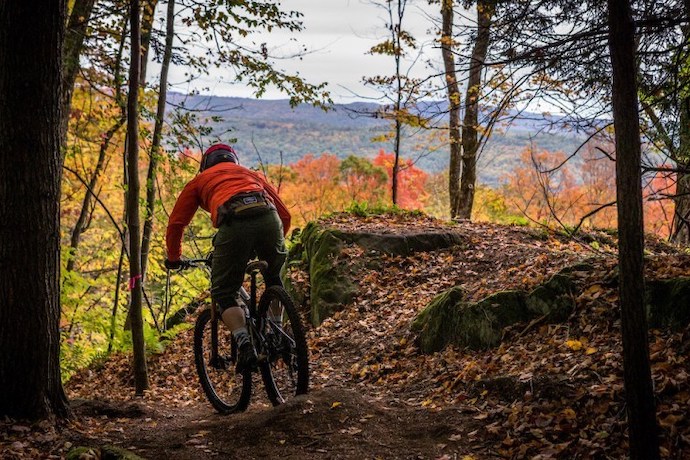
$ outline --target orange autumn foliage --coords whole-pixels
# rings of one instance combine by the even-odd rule
[[[537,153],[528,148],[522,152],[520,165],[504,178],[503,192],[509,205],[508,213],[527,215],[530,220],[553,226],[564,225],[594,228],[617,228],[617,213],[615,205],[606,206],[616,201],[615,158],[602,152],[612,152],[616,149],[610,144],[591,143],[584,147],[578,182],[572,172],[575,168],[563,162],[566,157],[563,153],[542,151]],[[658,173],[643,179],[643,206],[645,231],[665,238],[670,235],[673,213],[673,202],[668,198],[675,193],[675,181],[673,175],[666,173]]]
[[[676,182],[675,175],[667,173],[657,172],[645,181],[643,193],[643,206],[645,231],[666,238],[671,234],[674,209],[673,201],[668,197],[674,195],[676,191]]]
[[[296,221],[304,223],[315,219],[324,214],[340,209],[344,200],[344,192],[339,186],[339,159],[333,154],[324,153],[317,158],[312,154],[306,155],[296,162],[286,166],[289,173],[284,176],[280,189],[280,194]]]
[[[399,166],[400,165],[398,181],[398,207],[405,209],[418,209],[423,207],[428,197],[425,187],[429,177],[427,173],[415,166],[413,161],[408,159],[400,158]],[[394,154],[380,149],[378,155],[373,159],[373,164],[384,168],[388,175],[388,188],[387,195],[390,200],[392,184],[392,171],[395,158]]]
[[[566,157],[564,153],[543,151],[535,152],[528,148],[522,151],[520,166],[504,177],[505,186],[504,190],[511,212],[515,214],[523,214],[533,221],[553,225],[559,222],[570,224],[576,219],[576,206],[583,201],[582,193],[578,190],[574,176],[566,167],[557,167],[564,162]]]
[[[609,144],[601,145],[591,141],[585,147],[582,155],[583,163],[580,172],[582,183],[581,187],[585,198],[583,206],[579,212],[582,216],[597,211],[585,220],[583,224],[586,227],[601,228],[615,228],[617,224],[617,211],[615,206],[605,206],[616,201],[615,166],[615,160],[605,155],[600,151],[614,151],[613,147]]]
[[[389,205],[393,154],[386,153],[382,149],[373,161],[363,157],[351,156],[342,161],[332,154],[323,152],[319,157],[309,153],[296,162],[281,167],[270,165],[265,169],[270,182],[279,188],[280,195],[290,210],[296,226],[300,226],[325,214],[346,210],[352,203],[366,203],[371,206]],[[418,209],[423,207],[428,194],[424,188],[429,175],[417,167],[409,160],[402,160],[403,167],[400,172],[400,206],[409,209]]]

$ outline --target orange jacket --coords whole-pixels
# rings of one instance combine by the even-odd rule
[[[284,234],[287,234],[290,227],[291,216],[285,205],[279,197],[276,190],[267,182],[263,176],[242,166],[229,162],[223,162],[201,172],[184,187],[177,200],[169,219],[166,235],[168,260],[175,261],[179,260],[181,256],[181,243],[184,229],[190,222],[199,207],[211,213],[212,225],[217,228],[217,209],[229,199],[239,193],[255,191],[266,191],[276,208],[283,225]]]

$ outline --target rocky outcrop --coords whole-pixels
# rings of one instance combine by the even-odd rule
[[[412,330],[418,333],[418,340],[422,352],[431,353],[442,349],[450,343],[462,348],[483,349],[499,345],[505,328],[514,324],[540,318],[548,322],[558,322],[566,320],[575,307],[574,292],[576,287],[568,276],[558,273],[547,282],[528,292],[516,290],[495,293],[477,302],[467,302],[462,287],[455,287],[437,296],[417,317],[412,325]]]
[[[520,323],[524,323],[538,319],[548,323],[557,323],[566,321],[575,308],[576,287],[570,276],[574,271],[585,272],[594,268],[586,264],[579,264],[562,270],[545,283],[530,292],[520,291],[504,291],[493,294],[477,302],[468,302],[461,287],[455,287],[438,295],[427,307],[418,314],[411,329],[418,334],[418,342],[422,352],[431,353],[441,350],[450,344],[463,348],[484,349],[497,346],[500,342],[505,328]],[[646,281],[646,304],[650,328],[661,328],[680,329],[690,324],[690,278]],[[608,280],[609,288],[614,288],[618,284],[614,280]]]
[[[309,223],[301,234],[299,244],[295,245],[290,257],[292,261],[301,260],[309,276],[310,321],[315,325],[320,324],[323,320],[352,302],[359,288],[357,281],[362,270],[371,267],[372,261],[382,254],[406,256],[414,252],[436,250],[461,244],[463,240],[459,234],[451,230],[445,231],[438,230],[427,233],[416,233],[394,234],[370,232],[353,232],[324,227],[316,223]],[[354,244],[367,252],[367,260],[351,260],[341,256],[343,251]],[[297,299],[305,296],[294,290],[290,293]]]

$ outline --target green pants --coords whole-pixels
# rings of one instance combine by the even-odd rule
[[[227,219],[220,227],[214,239],[214,250],[212,268],[212,282],[211,293],[213,299],[222,311],[237,304],[235,298],[244,278],[245,270],[248,261],[256,257],[268,263],[265,281],[268,286],[281,284],[280,271],[286,259],[287,252],[283,235],[283,226],[275,210],[259,216]]]

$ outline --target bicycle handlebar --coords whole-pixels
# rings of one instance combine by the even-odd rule
[[[213,258],[209,257],[208,258],[188,259],[184,259],[180,260],[181,266],[180,264],[179,270],[183,270],[191,268],[195,268],[199,267],[203,265],[210,266]],[[260,260],[254,260],[249,262],[245,270],[247,274],[255,271],[262,272],[262,273],[266,270],[268,265],[266,261]]]
[[[211,262],[210,258],[202,258],[198,259],[185,259],[180,261],[181,263],[180,270],[183,270],[191,268],[195,268],[204,265],[208,266]]]

